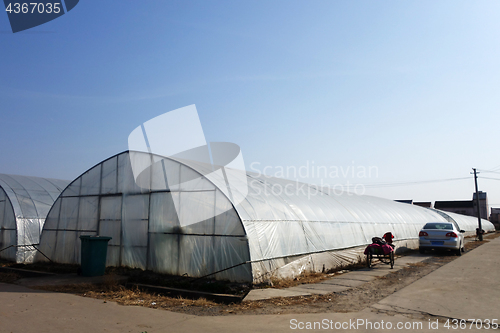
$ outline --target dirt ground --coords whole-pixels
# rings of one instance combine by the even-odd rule
[[[202,316],[210,316],[240,314],[287,314],[333,312],[352,312],[359,311],[376,303],[386,297],[412,283],[458,257],[448,251],[442,253],[436,253],[430,258],[420,263],[410,265],[400,270],[366,283],[358,287],[343,292],[324,295],[303,296],[244,302],[236,304],[220,304],[204,299],[193,300],[182,298],[174,298],[146,292],[137,289],[132,290],[118,284],[111,278],[101,285],[82,284],[67,286],[50,286],[40,287],[40,289],[77,294],[81,296],[101,299],[105,302],[113,301],[123,305],[143,306]],[[315,274],[296,280],[292,284],[299,284],[305,282],[313,283],[328,278],[328,274]],[[492,238],[500,237],[500,232],[486,236],[483,242],[474,241],[466,244],[466,250],[470,251]],[[0,273],[0,281],[12,283],[18,278],[10,273]]]

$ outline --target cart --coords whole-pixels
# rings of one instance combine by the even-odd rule
[[[373,259],[377,259],[381,262],[385,264],[390,264],[392,270],[394,266],[394,249],[390,246],[384,248],[378,244],[371,244],[365,249],[365,253],[367,258],[367,267],[371,269]]]

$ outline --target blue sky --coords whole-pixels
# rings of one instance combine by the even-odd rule
[[[469,177],[462,180],[399,186],[376,186],[367,188],[366,193],[393,199],[411,199],[422,201],[470,199],[474,188],[471,167],[489,171],[500,166],[498,151],[500,86],[500,3],[496,1],[237,1],[99,1],[99,6],[94,2],[82,0],[72,11],[55,20],[24,32],[12,34],[6,14],[0,16],[0,172],[66,179],[72,179],[103,159],[127,149],[127,138],[131,131],[142,123],[165,112],[195,103],[208,141],[228,141],[240,145],[247,166],[296,167],[311,165],[342,168],[375,166],[379,172],[371,177],[343,177],[323,179],[331,185],[350,183],[372,184],[401,183]],[[480,189],[488,192],[491,205],[500,207],[499,180],[479,179]],[[500,174],[483,172],[480,176],[500,178]],[[317,182],[322,180],[310,176],[306,181]]]

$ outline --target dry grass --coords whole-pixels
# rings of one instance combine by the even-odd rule
[[[128,277],[128,283],[134,283],[145,284],[157,286],[199,291],[222,294],[240,295],[244,295],[251,289],[251,285],[247,283],[236,283],[211,279],[202,279],[186,276],[176,276],[157,273],[150,271],[146,271],[139,269],[134,269],[123,267],[109,267],[105,269],[107,274],[113,275],[114,274]]]
[[[11,272],[7,272],[3,273],[4,272],[0,273],[0,282],[7,283],[13,283],[22,277],[19,274]]]
[[[418,262],[416,263],[409,263],[408,266],[411,267],[423,267],[427,265],[428,265],[428,263],[422,262]]]
[[[171,297],[140,290],[139,288],[129,289],[115,282],[115,280],[111,280],[100,285],[86,284],[81,284],[58,286],[49,286],[37,287],[39,289],[56,292],[70,293],[85,297],[100,299],[105,302],[112,301],[122,305],[142,306],[179,312],[200,314],[203,315],[220,315],[245,312],[248,311],[254,311],[271,306],[277,308],[311,304],[318,301],[323,301],[326,299],[332,299],[333,295],[327,297],[319,295],[293,297],[287,298],[275,298],[263,301],[246,302],[242,303],[226,305],[217,303],[204,298],[194,299],[189,299],[181,297]]]
[[[271,277],[269,281],[258,285],[254,286],[255,289],[266,288],[271,287],[279,289],[288,288],[296,286],[303,284],[312,284],[317,283],[348,272],[352,270],[360,269],[365,267],[366,265],[364,257],[358,257],[357,261],[350,264],[343,265],[325,272],[310,272],[306,271],[301,273],[300,275],[293,278],[281,278]]]
[[[271,284],[273,288],[281,289],[288,288],[302,284],[317,283],[327,279],[334,274],[329,274],[310,272],[303,272],[298,276],[294,278],[284,278],[286,279],[271,278]]]
[[[217,303],[201,298],[192,300],[180,297],[170,297],[142,291],[137,288],[133,289],[129,289],[119,284],[114,280],[110,280],[100,285],[86,284],[81,284],[58,286],[48,286],[38,287],[38,289],[57,292],[70,293],[82,296],[104,300],[104,302],[111,301],[124,305],[131,305],[144,306],[154,308],[162,308],[168,310],[180,310],[176,308],[191,307],[195,307],[199,308],[217,306]]]
[[[40,289],[50,291],[76,294],[81,296],[100,299],[107,301],[113,301],[119,304],[126,305],[133,305],[144,306],[154,308],[162,308],[168,310],[175,310],[179,307],[196,307],[201,308],[206,307],[217,306],[217,303],[201,298],[192,300],[180,297],[170,297],[143,291],[137,288],[130,289],[120,284],[114,275],[106,275],[102,284],[89,284],[83,283],[70,285],[56,286],[49,286],[37,287]]]
[[[484,244],[495,238],[500,237],[500,231],[495,231],[497,232],[485,234],[483,237],[483,241],[480,241],[476,240],[466,243],[464,247],[465,247],[466,251],[468,251],[476,248],[483,244]]]
[[[494,232],[493,233],[489,233],[485,235],[484,234],[483,240],[484,238],[489,239],[494,239],[498,237],[500,237],[500,230]]]

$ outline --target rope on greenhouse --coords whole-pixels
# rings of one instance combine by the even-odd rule
[[[40,245],[38,244],[31,244],[29,245],[11,245],[7,247],[0,250],[0,252],[1,252],[8,249],[13,247],[17,248],[22,247],[32,247],[38,252],[41,254],[47,259],[51,262],[53,261],[48,257],[39,249],[34,245]]]
[[[195,279],[191,282],[195,282],[197,281],[205,278],[209,276],[217,274],[230,269],[243,265],[248,263],[252,263],[252,261],[246,261],[235,265],[225,268],[221,270],[217,271],[211,273]]]
[[[262,258],[262,259],[246,261],[223,269],[218,271],[213,272],[198,278],[195,279],[191,282],[195,282],[197,281],[205,278],[225,271],[245,264],[249,264],[259,262],[275,259],[285,258],[287,256],[279,256],[281,257],[267,258]],[[329,249],[318,251],[313,251],[305,253],[302,253],[302,255],[307,255],[319,253],[332,252],[342,250],[347,250],[355,248],[366,245],[367,244],[355,245],[339,249]],[[407,237],[409,238],[405,238],[397,239],[397,241],[402,241],[419,239],[416,237]],[[264,274],[269,274],[272,272],[268,272]]]
[[[17,247],[15,245],[11,245],[5,248],[0,250],[0,252],[1,252],[8,249],[12,247]]]

